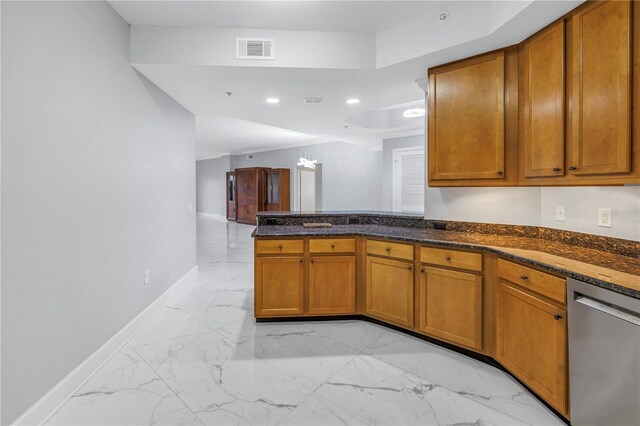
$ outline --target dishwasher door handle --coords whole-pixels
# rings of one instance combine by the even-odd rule
[[[574,292],[574,301],[590,308],[597,310],[620,319],[631,323],[637,326],[640,326],[640,314],[593,298],[589,297],[577,292]]]

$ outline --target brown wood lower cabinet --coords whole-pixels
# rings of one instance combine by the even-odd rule
[[[276,256],[272,257],[256,257],[255,262],[255,315],[260,316],[277,316],[300,315],[304,313],[304,260],[302,256]]]
[[[475,349],[482,350],[482,275],[431,267],[422,267],[420,276],[419,329],[424,333]]]
[[[316,256],[310,258],[308,289],[308,314],[355,314],[356,256],[342,256]]]
[[[371,256],[367,256],[366,263],[366,313],[370,315],[398,325],[413,326],[414,304],[414,279],[413,264],[406,262]]]
[[[496,313],[496,359],[561,413],[568,413],[567,382],[567,335],[566,312],[564,308],[546,301],[541,298],[515,288],[504,282],[500,282],[497,286]]]

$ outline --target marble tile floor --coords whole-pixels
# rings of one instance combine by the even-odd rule
[[[250,235],[254,227],[199,218],[197,231],[199,276],[198,282],[182,291],[172,300],[55,413],[45,423],[59,425],[468,425],[563,425],[561,421],[510,376],[495,368],[408,335],[377,325],[360,321],[276,323],[256,324],[253,318],[253,242]]]

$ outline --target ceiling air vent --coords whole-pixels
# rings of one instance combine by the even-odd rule
[[[320,97],[306,97],[304,98],[303,99],[303,103],[306,104],[319,104],[323,102],[324,100],[324,98]]]
[[[238,37],[236,40],[236,59],[265,59],[270,60],[274,59],[274,38],[244,38]]]

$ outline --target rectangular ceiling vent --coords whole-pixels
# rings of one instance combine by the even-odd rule
[[[324,100],[324,98],[320,97],[306,97],[304,98],[303,99],[303,103],[306,104],[319,104],[323,102]]]
[[[249,59],[270,60],[274,59],[274,38],[248,38],[236,37],[236,59]]]

